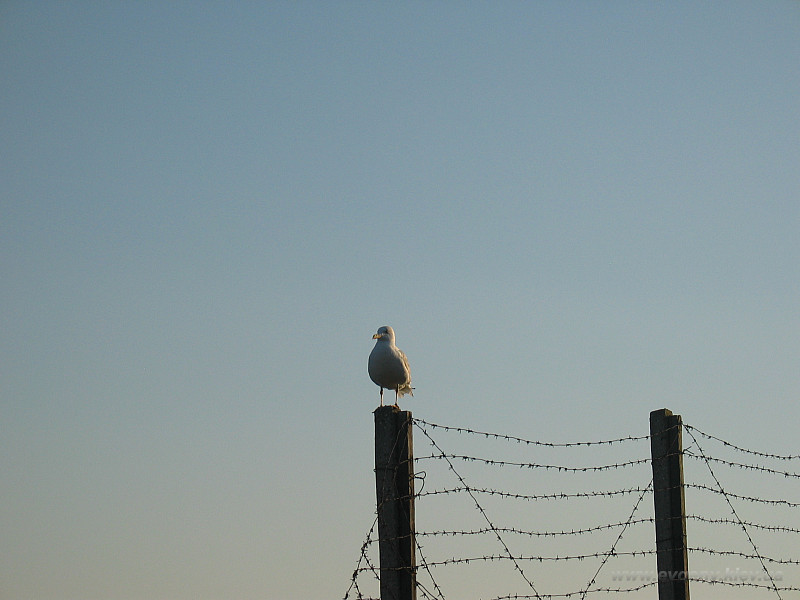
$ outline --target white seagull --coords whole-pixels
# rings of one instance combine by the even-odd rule
[[[381,326],[373,337],[377,341],[369,357],[368,370],[371,380],[380,387],[381,406],[383,406],[383,388],[394,390],[396,394],[395,407],[398,399],[407,393],[413,396],[411,385],[411,375],[408,360],[404,352],[395,346],[395,335],[393,329],[389,326]]]

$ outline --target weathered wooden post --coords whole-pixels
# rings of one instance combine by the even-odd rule
[[[375,466],[380,563],[380,600],[416,600],[415,526],[412,416],[410,411],[401,411],[393,406],[381,406],[374,411],[375,431]]]
[[[689,580],[686,532],[682,437],[682,423],[680,415],[674,415],[669,409],[660,409],[650,413],[651,449],[655,511],[655,521],[659,600],[689,600]]]

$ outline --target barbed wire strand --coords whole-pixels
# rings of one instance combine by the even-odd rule
[[[415,424],[427,426],[432,428],[469,434],[490,438],[512,441],[528,445],[532,445],[548,447],[571,447],[601,445],[610,445],[630,441],[636,441],[649,439],[651,435],[635,436],[629,436],[613,439],[594,441],[569,442],[561,443],[526,439],[519,437],[503,434],[481,431],[469,428],[458,427],[435,424],[421,419],[413,418]]]
[[[645,549],[621,551],[612,548],[608,550],[581,554],[551,555],[521,555],[495,554],[479,555],[464,557],[455,556],[435,561],[426,562],[428,567],[436,567],[448,565],[468,564],[474,562],[487,562],[518,561],[537,562],[541,563],[550,562],[582,561],[594,558],[615,558],[652,556],[656,555],[661,551],[654,549]],[[750,560],[762,560],[776,564],[800,566],[800,559],[770,557],[760,553],[748,553],[739,551],[719,550],[713,548],[695,547],[690,546],[685,549],[691,553],[699,553],[717,556],[728,557],[733,556]],[[393,567],[380,570],[385,571],[401,571],[406,567]],[[361,572],[373,570],[370,565],[357,569]],[[668,551],[683,550],[683,547],[664,550]]]
[[[629,593],[656,586],[657,581],[652,581],[630,588],[597,588],[588,593]],[[540,598],[549,600],[559,598],[571,598],[583,593],[581,590],[575,592],[571,592],[556,594],[542,594]],[[534,598],[534,596],[526,595],[513,594],[493,598],[492,600],[521,600]]]
[[[741,523],[732,519],[722,518],[715,519],[704,517],[699,515],[687,514],[685,518],[711,524],[718,524],[741,525],[742,523],[748,527],[760,529],[773,532],[800,534],[800,528],[796,528],[784,526],[766,525],[749,521],[742,521]]]
[[[794,472],[772,469],[764,466],[731,461],[711,456],[701,457],[688,450],[684,452],[685,456],[701,460],[706,460],[732,467],[736,467],[745,470],[750,470],[783,476],[787,478],[800,478],[800,474]]]
[[[716,579],[707,579],[703,577],[692,577],[688,579],[693,582],[702,583],[712,585],[723,585],[733,587],[751,587],[774,591],[800,591],[800,587],[780,587],[746,581],[731,582],[731,581]]]
[[[497,530],[502,532],[523,535],[531,537],[553,537],[565,535],[575,535],[590,534],[601,530],[612,529],[625,525],[625,522],[615,522],[617,523],[604,524],[580,529],[576,529],[555,531],[539,531],[525,530],[517,528],[508,528],[498,527]],[[417,532],[417,536],[457,536],[482,535],[493,532],[491,529],[464,530],[438,530]],[[630,521],[630,525],[635,525],[643,523],[653,523],[655,519],[650,517],[635,519]]]
[[[771,585],[779,599],[781,600],[782,598],[775,582],[766,564],[742,519],[739,516],[726,492],[711,467],[710,461],[706,460],[705,463],[710,474],[723,496],[737,522],[739,523],[746,537],[753,549],[757,558],[763,569],[769,578]],[[698,450],[701,456],[706,457],[698,441],[690,429],[686,429],[686,431],[692,439]]]
[[[750,496],[742,495],[709,486],[702,484],[685,483],[684,487],[693,489],[697,489],[725,496],[729,498],[733,498],[750,502],[773,505],[781,505],[793,508],[800,507],[800,503],[781,499],[767,499]]]
[[[706,433],[693,426],[683,423],[683,427],[687,430],[691,430],[708,439],[716,441],[724,445],[740,452],[762,457],[787,461],[796,460],[800,460],[800,455],[782,455],[757,451],[744,448],[729,442],[716,436]]]
[[[579,529],[544,531],[525,530],[517,528],[507,528],[497,527],[498,531],[532,537],[550,537],[588,534],[607,529],[614,529],[625,524],[624,522],[616,522]],[[438,530],[417,532],[417,536],[423,537],[428,536],[459,536],[480,535],[491,533],[492,530],[488,529],[464,530]],[[760,524],[750,521],[741,521],[747,526],[773,532],[783,533],[800,534],[800,528]],[[685,519],[712,524],[731,525],[739,527],[740,523],[732,519],[722,518],[710,518],[692,514],[686,514]],[[656,519],[652,517],[643,517],[631,521],[630,526],[644,523],[656,523]],[[663,520],[672,520],[678,517],[669,517]]]
[[[489,527],[492,529],[498,541],[510,559],[515,568],[537,597],[538,599],[540,596],[533,583],[525,574],[518,562],[513,555],[495,526],[486,513],[486,512],[473,493],[469,490],[466,491],[470,496]],[[418,425],[418,429],[425,435],[433,446],[443,455],[445,454],[425,428]],[[447,461],[450,469],[459,480],[463,487],[469,488],[462,476],[458,473],[449,458]]]
[[[513,499],[533,501],[538,500],[553,500],[602,497],[611,497],[621,495],[627,495],[643,492],[644,488],[627,488],[616,490],[585,492],[564,492],[532,495],[509,492],[487,488],[477,488],[470,488],[473,492]],[[463,487],[456,487],[452,488],[446,488],[417,494],[416,497],[421,497],[435,495],[443,495],[460,493],[468,490]]]
[[[637,557],[655,555],[657,550],[649,549],[612,552],[610,550],[578,554],[554,555],[515,555],[510,553],[478,555],[463,557],[454,556],[435,561],[428,562],[428,566],[435,567],[450,565],[461,565],[473,563],[486,562],[520,561],[545,563],[547,562],[582,561],[589,559],[610,556],[617,558],[626,557]],[[399,571],[404,567],[393,567],[380,570]],[[361,571],[367,571],[368,567],[362,567]]]
[[[751,554],[739,551],[725,550],[720,550],[708,548],[696,547],[687,547],[687,551],[720,556],[734,556],[742,558],[755,560],[757,559],[776,564],[791,565],[800,565],[800,559],[780,558],[770,557],[758,552]]]
[[[417,580],[415,580],[415,584],[417,589],[421,591],[424,597],[432,600],[438,597],[434,593],[429,591],[424,585]],[[443,596],[438,596],[439,598],[443,598]]]
[[[474,456],[457,454],[450,454],[440,451],[440,454],[433,454],[415,458],[420,461],[431,460],[445,460],[449,462],[452,460],[459,460],[467,462],[480,462],[491,466],[512,467],[534,469],[554,470],[560,472],[592,472],[605,471],[627,467],[651,462],[651,458],[634,459],[617,463],[579,467],[572,467],[561,465],[530,463],[500,460]]]

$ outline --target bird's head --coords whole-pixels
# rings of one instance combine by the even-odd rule
[[[394,341],[394,334],[393,329],[389,326],[383,326],[378,329],[376,334],[373,335],[373,339],[382,339],[390,341]]]

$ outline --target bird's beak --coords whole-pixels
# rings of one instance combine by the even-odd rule
[[[382,337],[382,334],[377,333],[372,336],[372,339],[378,339]]]

